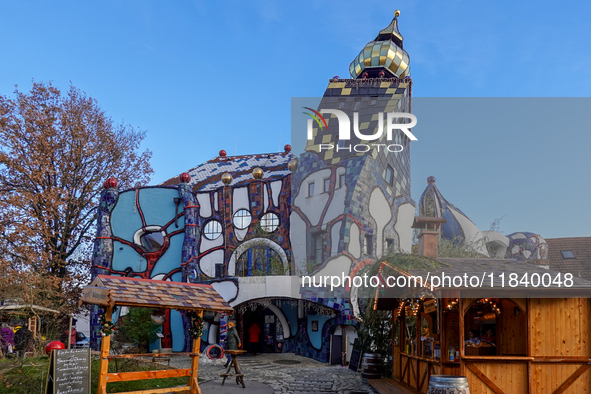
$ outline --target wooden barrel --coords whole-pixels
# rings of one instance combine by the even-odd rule
[[[431,375],[429,380],[429,384],[427,394],[470,394],[467,378],[463,376],[434,375],[433,375]]]
[[[382,369],[383,365],[381,356],[376,353],[367,353],[363,355],[362,366],[362,379],[380,379],[382,376]]]

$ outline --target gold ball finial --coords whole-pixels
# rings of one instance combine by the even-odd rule
[[[253,169],[252,174],[253,178],[258,180],[262,179],[264,175],[264,171],[259,167],[257,167]]]
[[[400,16],[401,13],[400,10],[395,10],[394,15],[396,17]]]
[[[295,172],[299,163],[298,164],[298,160],[294,158],[295,159],[290,160],[290,162],[288,164],[288,168],[291,172]]]
[[[221,178],[222,181],[226,186],[230,184],[233,180],[232,175],[228,173],[224,173]]]

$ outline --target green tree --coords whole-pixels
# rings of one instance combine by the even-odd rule
[[[150,308],[130,308],[129,313],[121,318],[121,321],[118,334],[125,339],[134,342],[138,345],[138,348],[148,351],[150,343],[155,342],[158,338],[157,333],[160,332],[160,326],[152,322],[151,315],[154,310]]]

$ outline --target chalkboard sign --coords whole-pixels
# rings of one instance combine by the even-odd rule
[[[52,351],[49,362],[49,368],[46,387],[45,394],[90,394],[91,371],[90,364],[91,360],[90,353],[90,349],[59,349]]]
[[[353,343],[353,350],[352,350],[348,368],[356,372],[359,370],[360,365],[362,356],[362,352],[359,348],[359,338],[356,338]]]
[[[352,351],[350,360],[349,365],[349,369],[354,370],[352,371],[357,372],[359,368],[361,362],[362,354],[361,350],[357,349],[353,349]]]

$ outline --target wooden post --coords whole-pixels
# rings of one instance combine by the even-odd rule
[[[190,389],[190,394],[202,394],[198,384],[198,374],[200,346],[201,337],[193,340],[193,348],[191,352],[195,354],[192,358],[191,366]],[[198,312],[198,316],[203,319],[203,312],[202,310]]]
[[[103,336],[101,340],[101,352],[100,359],[99,376],[99,380],[97,390],[97,394],[106,394],[107,377],[108,369],[108,359],[110,347],[110,343],[111,335],[107,336]],[[112,318],[113,306],[107,306],[105,313],[105,320],[109,322]]]
[[[406,353],[406,323],[405,308],[401,308],[400,317],[400,326],[399,333],[400,337],[399,368],[399,374],[401,382],[405,382],[405,378],[403,375],[402,363],[403,357],[403,353]]]
[[[68,340],[68,345],[67,349],[71,349],[71,344],[72,346],[71,340],[72,334],[71,336],[72,328],[73,317],[71,313],[69,320]]]
[[[460,374],[465,377],[467,373],[465,369],[465,363],[462,358],[465,356],[464,351],[464,328],[465,330],[464,323],[464,302],[460,291],[458,300],[459,304],[458,303],[459,319],[459,339],[460,361],[459,359],[460,365]]]

